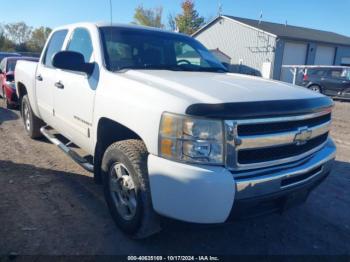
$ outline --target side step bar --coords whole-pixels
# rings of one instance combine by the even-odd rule
[[[85,159],[77,154],[77,153],[68,147],[62,142],[59,140],[52,134],[49,131],[51,128],[47,126],[40,128],[41,133],[52,143],[58,147],[60,149],[74,161],[87,171],[89,172],[93,172],[94,170],[94,166]]]

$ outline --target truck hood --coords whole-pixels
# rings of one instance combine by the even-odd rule
[[[137,81],[150,87],[182,99],[186,100],[190,103],[204,103],[213,104],[224,103],[247,102],[306,99],[322,97],[324,96],[301,87],[295,86],[285,83],[245,75],[226,73],[186,72],[155,70],[131,70],[126,72],[123,76],[131,80]]]

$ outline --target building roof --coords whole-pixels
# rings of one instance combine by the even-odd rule
[[[332,32],[308,28],[289,25],[283,24],[274,23],[265,21],[261,21],[250,19],[232,16],[224,15],[223,18],[231,19],[254,28],[274,35],[280,38],[286,38],[298,40],[302,40],[320,42],[337,44],[344,45],[350,45],[350,37],[349,37]],[[206,27],[222,17],[217,17],[217,18],[194,34],[196,35]]]

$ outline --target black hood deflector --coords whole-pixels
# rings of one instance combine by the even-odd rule
[[[186,111],[187,115],[211,118],[220,119],[233,120],[257,118],[279,117],[284,116],[291,116],[307,114],[320,112],[321,111],[333,107],[334,103],[332,99],[328,97],[321,97],[317,98],[282,100],[269,101],[247,102],[226,103],[218,104],[194,104],[188,107]]]

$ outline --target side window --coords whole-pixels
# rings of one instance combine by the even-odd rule
[[[85,62],[90,62],[91,57],[93,52],[93,48],[92,43],[89,32],[85,29],[81,28],[77,28],[73,33],[73,35],[71,39],[67,48],[67,50],[72,51],[78,52],[82,54],[83,54],[84,58],[85,58]]]
[[[345,69],[344,69],[341,74],[341,77],[344,81],[344,79],[348,79],[348,71]]]
[[[331,70],[330,73],[330,77],[333,78],[341,78],[342,72],[342,70]]]
[[[309,68],[308,73],[310,76],[319,77],[324,77],[329,75],[329,70],[327,69],[310,69]]]
[[[68,32],[67,30],[63,30],[55,32],[51,38],[47,48],[46,51],[43,61],[43,64],[49,67],[52,67],[52,59],[54,55],[58,52],[62,50],[62,47],[65,39]]]

